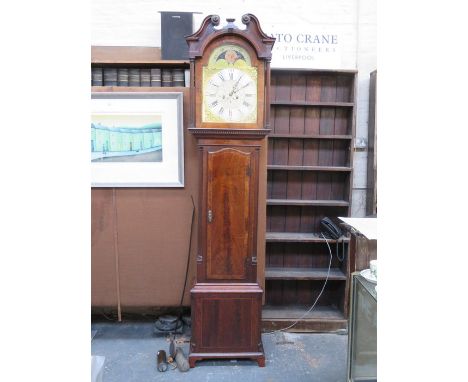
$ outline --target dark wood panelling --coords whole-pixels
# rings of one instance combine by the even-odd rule
[[[271,232],[320,232],[319,221],[325,217],[346,216],[348,207],[334,207],[322,206],[318,207],[304,206],[289,206],[267,205],[267,225],[271,226],[270,228]],[[314,218],[308,221],[300,220],[300,224],[296,223],[296,220],[304,215],[308,215]],[[288,223],[289,219],[292,219],[295,223]]]
[[[323,280],[266,280],[266,304],[269,305],[313,305],[312,304],[322,289],[323,284]],[[344,290],[344,283],[336,280],[329,280],[317,304],[322,306],[333,305],[337,305],[340,300],[340,296]],[[307,299],[304,298],[303,291],[312,292],[307,294]]]
[[[309,200],[348,200],[348,193],[346,192],[346,183],[350,173],[341,172],[327,173],[307,171],[279,171],[269,171],[268,176],[268,190],[267,199]]]

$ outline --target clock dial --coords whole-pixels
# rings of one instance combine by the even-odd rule
[[[203,99],[202,106],[202,122],[212,122],[217,123],[221,122],[232,123],[257,123],[257,68],[252,66],[249,55],[246,50],[238,46],[232,44],[228,44],[219,47],[213,51],[208,62],[208,65],[203,67],[203,88],[202,95]]]
[[[208,118],[217,119],[228,122],[251,122],[256,120],[257,92],[256,79],[251,76],[248,72],[233,68],[227,68],[216,72],[208,79],[204,92],[205,108],[208,113]]]

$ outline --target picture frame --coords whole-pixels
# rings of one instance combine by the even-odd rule
[[[91,97],[91,187],[184,187],[183,107],[183,92],[92,92]]]

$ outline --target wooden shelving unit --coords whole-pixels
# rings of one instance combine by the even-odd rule
[[[262,317],[263,329],[267,331],[283,328],[299,320],[291,331],[334,331],[347,328],[349,278],[348,247],[349,239],[339,240],[326,240],[320,233],[319,221],[324,217],[348,216],[350,212],[352,179],[356,71],[294,70],[272,70],[271,91],[271,133],[269,137],[268,160],[266,257],[265,262],[265,304]],[[327,276],[330,259],[328,244],[332,250],[331,267],[327,284],[314,309],[303,317],[317,297]]]
[[[117,46],[113,47],[105,46],[92,46],[91,51],[91,68],[98,68],[102,70],[102,85],[96,86],[92,80],[92,90],[102,90],[102,87],[109,87],[109,91],[115,88],[138,88],[149,87],[153,88],[182,87],[186,87],[189,85],[185,81],[185,74],[183,79],[184,85],[179,85],[165,86],[163,83],[163,78],[161,73],[161,86],[155,86],[150,84],[130,85],[121,85],[118,77],[115,85],[108,85],[105,80],[106,75],[105,72],[110,69],[129,69],[127,70],[137,69],[140,71],[153,69],[170,70],[176,69],[189,70],[189,60],[162,60],[160,48],[148,47],[135,47]],[[130,83],[130,72],[128,80]],[[142,81],[141,73],[139,74]],[[124,90],[129,92],[129,89]]]

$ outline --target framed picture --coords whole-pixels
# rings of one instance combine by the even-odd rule
[[[183,112],[183,93],[178,92],[168,93],[146,92],[93,92],[91,98],[91,174],[93,187],[184,187]]]

